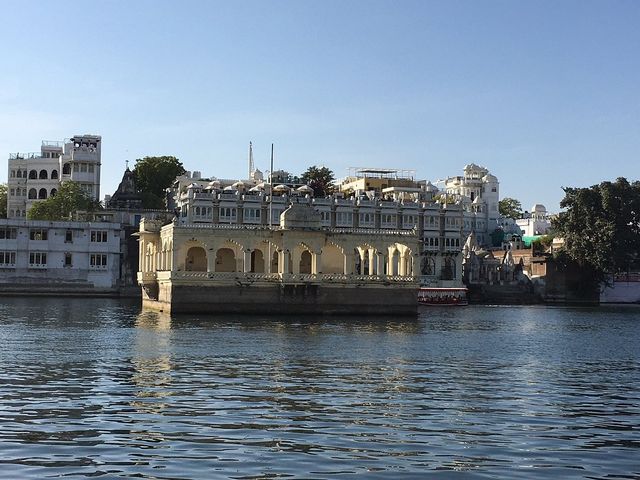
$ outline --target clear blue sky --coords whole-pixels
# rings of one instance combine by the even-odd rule
[[[253,140],[257,168],[268,170],[270,142],[275,142],[276,166],[297,175],[313,164],[328,166],[341,178],[351,165],[414,169],[418,177],[434,180],[461,173],[464,165],[472,162],[487,166],[501,181],[501,195],[521,199],[525,210],[538,201],[554,212],[563,196],[561,186],[586,186],[620,176],[638,180],[640,143],[640,1],[633,1],[348,1],[56,1],[0,0],[0,56],[4,73],[0,77],[0,152],[38,151],[41,140],[58,140],[83,132],[103,135],[102,194],[115,191],[128,159],[164,154],[179,156],[187,169],[226,178],[246,178],[248,142]],[[6,181],[6,167],[0,170],[0,181]]]

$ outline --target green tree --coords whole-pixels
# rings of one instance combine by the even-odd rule
[[[0,218],[7,218],[7,185],[5,184],[0,184]]]
[[[78,183],[71,181],[62,183],[56,194],[45,200],[35,203],[30,209],[27,214],[27,218],[33,220],[46,220],[53,221],[70,219],[75,212],[80,211],[94,211],[100,208],[99,202],[93,199],[84,191],[83,191]]]
[[[605,182],[586,188],[563,188],[565,195],[560,206],[567,209],[551,221],[556,235],[564,238],[564,250],[569,258],[587,271],[598,282],[606,280],[606,274],[639,268],[640,248],[640,182],[629,183],[625,178],[619,178],[614,182]]]
[[[521,218],[522,214],[522,209],[521,202],[517,200],[512,198],[506,197],[499,201],[499,212],[501,216],[509,218],[516,219]]]
[[[334,192],[334,187],[333,183],[334,179],[334,173],[326,167],[311,166],[300,176],[300,180],[310,186],[314,191],[314,195],[317,197],[321,197],[329,195]]]
[[[141,159],[137,159],[133,172],[137,187],[142,195],[144,208],[165,208],[164,200],[165,189],[169,188],[173,183],[176,177],[186,173],[182,163],[174,156],[147,156]]]

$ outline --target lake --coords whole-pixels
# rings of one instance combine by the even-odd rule
[[[422,478],[436,474],[446,478],[539,478],[640,479],[640,307],[563,308],[549,307],[424,307],[417,318],[174,316],[143,311],[137,302],[107,299],[0,298],[0,478],[133,478],[162,479],[257,478],[373,478]]]

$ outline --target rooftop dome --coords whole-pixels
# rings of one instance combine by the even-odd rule
[[[540,204],[534,204],[531,209],[531,212],[540,213],[546,213],[546,209],[544,205]]]
[[[498,181],[497,177],[491,174],[486,174],[482,179],[483,182],[496,182]]]
[[[303,185],[296,189],[298,192],[305,193],[313,193],[313,188],[307,185]]]
[[[293,204],[280,215],[280,227],[287,229],[321,229],[321,214],[314,208],[309,205],[295,203],[297,204]]]

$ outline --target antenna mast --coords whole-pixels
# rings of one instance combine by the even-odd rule
[[[254,171],[255,171],[254,165],[253,152],[252,147],[252,143],[250,140],[249,147],[249,169],[248,178],[251,179]]]
[[[273,206],[272,202],[273,198],[273,159],[274,145],[272,142],[271,149],[270,169],[269,181],[270,185],[269,206],[269,228],[272,228],[273,212]]]

